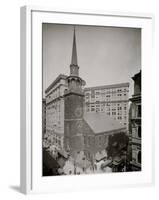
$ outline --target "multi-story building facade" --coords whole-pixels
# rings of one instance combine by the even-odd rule
[[[57,149],[63,149],[63,144],[64,124],[64,99],[63,97],[65,89],[69,88],[68,87],[66,84],[66,78],[67,76],[60,74],[50,86],[45,90],[46,102],[46,137],[48,137],[50,141],[50,143],[54,145]]]
[[[132,167],[132,171],[140,171],[141,169],[141,70],[139,73],[135,74],[132,78],[134,82],[134,93],[130,99],[131,103],[130,112],[130,126],[129,124],[130,132],[129,130],[130,135],[130,139],[131,143],[130,142],[131,148],[132,159],[131,163]]]
[[[120,83],[122,84],[117,84],[101,86],[85,88],[84,90],[85,98],[85,112],[88,113],[94,113],[98,112],[105,113],[109,116],[118,121],[123,125],[128,128],[128,120],[129,100],[129,83]]]
[[[42,99],[42,136],[43,138],[46,132],[46,100],[44,99]]]

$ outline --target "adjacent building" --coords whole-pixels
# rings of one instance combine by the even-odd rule
[[[42,99],[42,135],[43,139],[46,132],[46,100],[44,99]]]
[[[123,83],[119,84],[107,85],[101,86],[85,88],[84,90],[85,98],[85,112],[88,113],[105,113],[109,116],[118,121],[124,126],[128,128],[128,120],[129,100],[129,83]]]
[[[46,135],[45,137],[49,138],[50,144],[55,146],[55,152],[56,154],[56,149],[58,150],[63,149],[63,145],[64,129],[64,99],[63,97],[65,89],[69,88],[68,87],[66,83],[66,78],[67,76],[60,74],[53,82],[45,91],[46,101]]]
[[[139,73],[135,74],[132,78],[134,82],[134,93],[130,99],[131,104],[130,109],[130,132],[129,130],[130,135],[130,139],[131,143],[130,142],[131,148],[132,158],[131,163],[132,167],[132,171],[140,171],[141,169],[141,137],[142,139],[141,130],[142,125],[141,122],[141,70]]]

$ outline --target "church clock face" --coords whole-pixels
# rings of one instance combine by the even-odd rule
[[[75,116],[78,117],[82,117],[82,108],[81,107],[77,107],[74,112]]]

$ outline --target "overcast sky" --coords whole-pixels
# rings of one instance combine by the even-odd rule
[[[82,26],[76,25],[76,42],[78,62],[79,68],[80,66],[79,72],[80,76],[86,81],[86,87],[103,85],[120,83],[125,82],[130,82],[130,95],[132,94],[133,82],[130,78],[141,69],[141,29],[128,28],[108,27]],[[69,67],[71,62],[74,26],[70,25],[43,24],[43,91],[52,83],[59,74],[64,74],[69,75]]]

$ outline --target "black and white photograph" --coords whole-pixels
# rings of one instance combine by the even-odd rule
[[[42,121],[42,176],[100,174],[105,173],[142,171],[142,130],[141,115],[142,111],[141,98],[141,75],[142,71],[141,54],[141,28],[121,27],[98,26],[71,24],[63,24],[43,23],[42,26]]]

